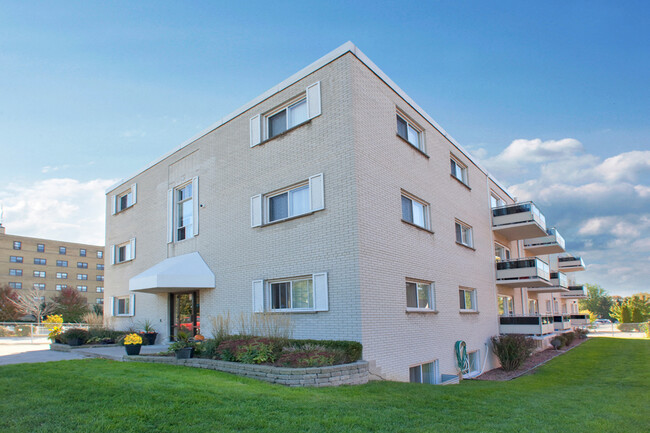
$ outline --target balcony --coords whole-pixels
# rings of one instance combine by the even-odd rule
[[[524,248],[536,255],[552,254],[565,252],[565,241],[564,239],[555,228],[551,228],[546,231],[546,236],[528,239],[524,239]]]
[[[511,260],[501,261],[496,263],[496,284],[512,287],[517,287],[538,288],[551,286],[550,278],[549,265],[538,258],[523,258]]]
[[[566,272],[585,271],[585,265],[581,257],[566,256],[564,257],[558,257],[558,267],[560,271]]]
[[[553,316],[547,316],[529,315],[527,316],[501,316],[499,330],[500,334],[514,334],[537,335],[544,335],[554,332],[554,325]]]
[[[564,273],[560,272],[550,272],[550,286],[540,287],[534,287],[528,288],[528,292],[533,293],[547,293],[564,292],[568,292],[568,278]]]
[[[570,317],[570,322],[572,327],[581,326],[588,326],[590,323],[590,318],[588,314],[572,314]]]
[[[568,291],[561,294],[562,298],[580,299],[584,299],[588,297],[586,286],[582,285],[577,286],[569,286]]]
[[[571,329],[571,317],[568,315],[554,315],[553,318],[554,330],[557,331],[562,331],[566,330]]]
[[[493,231],[503,236],[509,240],[516,240],[542,237],[547,236],[545,217],[532,202],[526,202],[510,205],[497,207],[492,209],[492,223]]]

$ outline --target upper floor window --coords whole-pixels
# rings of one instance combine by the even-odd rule
[[[23,263],[23,257],[19,256],[10,256],[10,262],[13,263]]]
[[[96,281],[104,281],[104,276],[102,275],[97,275],[96,277]]]
[[[44,244],[37,244],[37,252],[44,252],[45,250],[45,248]]]
[[[455,226],[456,238],[456,242],[463,245],[473,248],[473,240],[472,231],[472,227],[456,220]]]
[[[308,115],[307,98],[305,97],[271,114],[266,117],[267,137],[269,139],[282,133],[289,129],[298,125],[308,120]]]
[[[55,286],[55,290],[60,291],[67,288],[67,285],[63,284],[58,284]]]
[[[88,275],[86,274],[77,274],[77,280],[88,280]]]
[[[78,285],[80,286],[76,286],[77,290],[81,292],[87,292],[87,286],[83,285]]]
[[[131,207],[136,203],[137,199],[137,184],[133,184],[128,190],[122,192],[122,193],[111,196],[111,213],[114,214],[118,213]]]
[[[407,308],[418,309],[435,310],[433,286],[431,283],[415,282],[406,281],[406,298],[407,302],[406,304]]]
[[[117,264],[132,260],[135,258],[135,237],[129,241],[121,244],[112,246],[112,263]]]
[[[67,279],[68,277],[68,273],[58,272],[56,274],[56,278],[59,279]]]
[[[37,278],[45,278],[46,276],[46,272],[44,271],[33,271],[33,276]]]
[[[421,138],[422,133],[420,128],[416,127],[413,123],[408,121],[403,117],[397,114],[397,135],[407,141],[412,145],[420,150],[424,151],[422,136]]]
[[[454,158],[450,158],[451,170],[451,175],[457,179],[464,184],[468,186],[468,170],[467,166],[463,164]]]
[[[9,287],[13,289],[22,289],[22,283],[20,282],[9,282]]]
[[[13,249],[16,250],[21,250],[22,246],[22,242],[20,241],[14,241],[13,244]]]
[[[309,189],[309,184],[303,184],[286,191],[266,197],[267,201],[268,216],[267,219],[270,222],[306,213],[310,211]]]
[[[96,267],[97,270],[104,270],[104,264],[97,264]]]
[[[496,243],[495,243],[494,247],[495,251],[495,258],[497,261],[502,260],[509,260],[511,256],[510,255],[510,250],[506,247],[500,244]]]
[[[414,196],[408,196],[403,193],[401,197],[402,213],[402,218],[403,220],[429,230],[428,204],[415,198]]]
[[[490,197],[491,202],[491,206],[492,208],[504,206],[506,205],[505,201],[502,199],[497,195],[493,193],[492,193]]]
[[[65,255],[66,253],[67,255],[67,248],[65,247],[60,246],[59,249],[59,254]]]
[[[96,288],[96,292],[98,293],[102,293],[104,292],[104,288],[100,286],[97,286]]]
[[[9,275],[12,276],[22,276],[23,274],[23,270],[21,269],[10,269],[9,271]]]
[[[43,283],[34,283],[33,286],[34,290],[44,290],[46,289],[46,285]]]
[[[464,288],[459,288],[460,311],[477,311],[476,300],[476,292],[474,289]]]
[[[97,258],[102,259],[103,257],[103,251],[97,251]]]
[[[514,305],[513,298],[509,296],[503,295],[497,295],[498,303],[498,315],[514,315]]]
[[[86,249],[80,249],[80,251],[79,255],[82,257],[86,257]]]
[[[193,192],[192,183],[189,183],[175,190],[176,202],[176,240],[180,241],[193,236],[193,228],[192,228],[194,216],[193,215]]]
[[[57,260],[56,262],[56,266],[59,267],[67,267],[68,265],[68,261],[62,260]]]
[[[42,258],[34,258],[34,264],[37,265],[46,265],[46,259]]]
[[[264,223],[269,223],[317,211],[324,208],[324,193],[323,174],[312,176],[307,180],[296,185],[269,193],[263,196],[259,195],[251,197],[251,226],[254,227],[260,226]]]
[[[78,262],[77,265],[78,268],[87,269],[88,267],[88,263],[86,262]]]
[[[104,299],[102,298],[96,298],[96,303],[98,304],[102,304],[104,303]]]

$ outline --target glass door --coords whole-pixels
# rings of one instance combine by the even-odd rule
[[[170,334],[173,338],[180,331],[186,332],[193,336],[200,333],[200,315],[199,292],[188,292],[186,293],[174,293],[170,294],[170,311],[171,315],[170,319],[171,327]]]

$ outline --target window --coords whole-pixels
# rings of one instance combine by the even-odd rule
[[[13,263],[23,263],[23,257],[19,256],[10,256],[10,262]]]
[[[533,299],[529,299],[528,308],[529,314],[533,315],[538,314],[539,314],[538,305],[538,304],[537,300]]]
[[[129,189],[119,194],[111,196],[111,206],[113,215],[127,209],[131,207],[136,203],[137,199],[137,184],[133,184]]]
[[[266,117],[267,138],[270,139],[308,120],[308,111],[307,98],[305,97],[277,111]]]
[[[80,251],[79,255],[82,257],[86,257],[86,249],[80,249]]]
[[[421,135],[421,130],[410,122],[409,122],[403,117],[398,114],[397,116],[397,135],[407,141],[412,145],[420,150],[424,151],[422,144]]]
[[[102,298],[96,298],[96,303],[101,305],[102,304],[104,303],[104,299]]]
[[[477,311],[476,298],[476,292],[474,289],[464,288],[460,288],[459,291],[460,311]]]
[[[33,286],[34,290],[45,290],[45,284],[43,283],[34,283]]]
[[[128,316],[133,314],[131,311],[131,301],[130,297],[119,297],[115,299],[114,310],[116,316]]]
[[[261,280],[253,280],[253,312],[274,311],[289,311],[293,312],[308,311],[328,311],[328,292],[327,273],[322,272],[306,276],[271,280],[267,281]]]
[[[15,289],[22,289],[22,283],[20,282],[10,282],[9,285],[10,288]]]
[[[510,250],[502,245],[497,243],[496,242],[494,246],[495,252],[495,258],[497,261],[504,260],[509,260],[510,258]]]
[[[97,258],[102,259],[103,257],[103,251],[97,251]]]
[[[58,267],[68,267],[68,261],[61,260],[57,260],[56,265]]]
[[[79,285],[77,286],[76,287],[79,292],[87,292],[87,286],[83,285]]]
[[[21,269],[10,269],[9,271],[9,275],[12,276],[22,276],[23,274],[23,270]]]
[[[64,247],[60,246],[59,249],[59,254],[65,255],[67,252],[67,251],[66,247]]]
[[[96,277],[96,281],[104,281],[104,276],[100,275],[97,275]]]
[[[96,292],[98,293],[102,293],[104,292],[104,288],[100,286],[96,287]]]
[[[490,198],[491,200],[491,207],[493,208],[498,207],[505,206],[505,201],[501,199],[498,195],[493,194],[492,193]]]
[[[455,224],[456,240],[457,243],[473,248],[472,228],[465,224],[457,221]]]
[[[512,297],[503,295],[498,295],[498,311],[499,315],[503,316],[510,315],[514,314],[514,306]]]
[[[559,313],[560,309],[559,308],[559,302],[556,300],[554,300],[553,305],[554,306],[553,313]]]
[[[193,205],[193,187],[192,183],[189,183],[175,190],[176,210],[176,240],[178,241],[193,237]]]
[[[135,258],[135,237],[129,241],[121,244],[112,246],[112,263],[117,264],[132,260]]]
[[[546,311],[547,313],[551,313],[552,311],[551,305],[551,301],[549,300],[547,300],[546,303]]]
[[[63,284],[57,284],[55,287],[56,290],[59,291],[60,291],[67,288],[67,285]]]
[[[88,267],[88,263],[84,262],[78,262],[77,265],[78,268],[87,269]]]
[[[21,250],[22,246],[22,243],[19,241],[14,241],[13,244],[13,249],[16,250]]]
[[[469,370],[467,373],[471,375],[475,375],[476,373],[480,372],[480,353],[477,349],[477,351],[469,352],[468,355],[468,363]]]
[[[45,278],[46,276],[46,272],[44,271],[34,271],[33,274],[34,277],[39,278]]]
[[[424,283],[410,282],[406,281],[406,293],[407,309],[419,309],[434,310],[435,308],[434,295],[431,283]]]
[[[429,229],[428,205],[423,202],[418,200],[411,196],[401,195],[402,213],[402,218],[403,220],[423,228]]]
[[[45,248],[44,244],[37,244],[37,252],[45,252]]]
[[[37,265],[46,265],[46,259],[42,258],[34,258],[34,264]]]
[[[468,186],[468,170],[466,166],[458,161],[453,157],[450,159],[451,169],[451,175],[457,179],[464,184]]]
[[[96,267],[97,270],[102,270],[103,272],[104,268],[104,264],[97,264]]]
[[[409,368],[409,378],[411,383],[416,383],[435,384],[440,383],[440,377],[439,373],[438,360],[432,362],[424,364]]]
[[[310,177],[306,180],[292,186],[277,190],[262,196],[261,194],[251,197],[251,227],[257,227],[269,223],[307,214],[324,209],[324,191],[323,174],[322,173]]]
[[[88,275],[86,274],[77,274],[77,280],[88,280]]]

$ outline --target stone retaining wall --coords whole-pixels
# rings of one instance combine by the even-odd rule
[[[71,346],[66,344],[54,343],[50,343],[50,350],[64,352],[69,352],[73,350],[98,348],[117,347],[121,345],[117,344],[103,344],[89,345]]]
[[[150,356],[124,356],[124,361],[137,362],[163,363],[215,370],[252,378],[268,382],[297,387],[317,387],[364,384],[368,382],[369,368],[367,361],[360,361],[349,364],[321,367],[307,368],[288,368],[263,365],[257,365],[198,358],[184,359],[178,360],[172,357]]]

